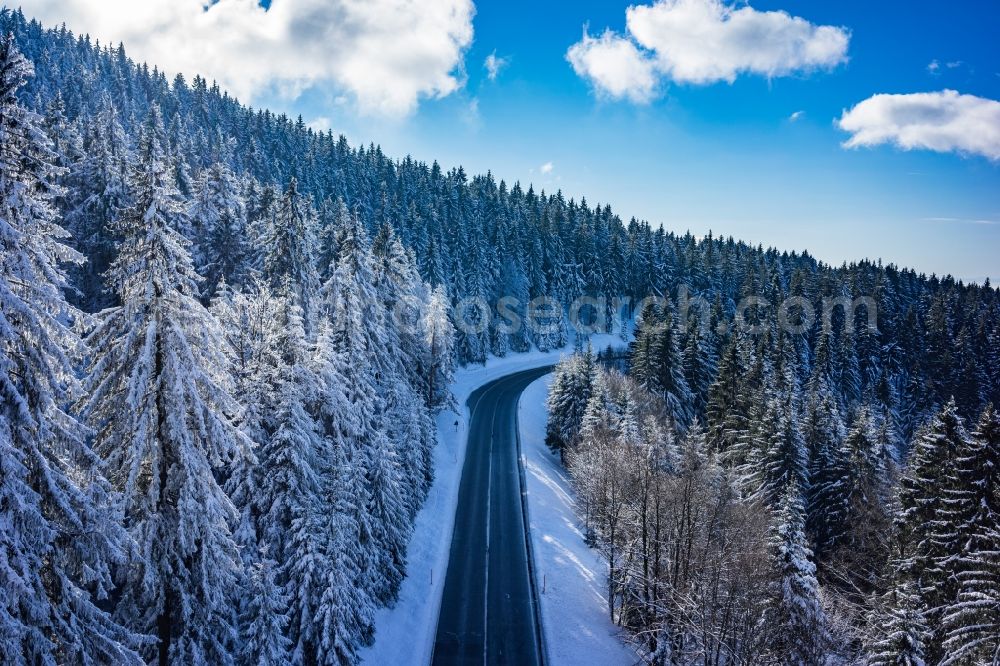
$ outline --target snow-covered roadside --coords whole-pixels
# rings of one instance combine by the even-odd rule
[[[525,461],[530,529],[538,584],[545,587],[539,598],[549,666],[623,666],[638,663],[639,657],[619,639],[620,630],[608,618],[605,594],[607,584],[606,565],[599,554],[586,546],[575,508],[575,499],[567,472],[544,443],[547,415],[545,401],[553,375],[548,375],[532,383],[521,396],[518,413],[522,452]]]
[[[437,417],[438,443],[434,452],[435,478],[425,503],[417,516],[407,555],[407,576],[401,584],[398,601],[393,607],[381,609],[375,615],[375,643],[359,652],[361,660],[365,664],[401,666],[428,664],[431,659],[449,554],[459,487],[466,449],[469,414],[465,401],[477,388],[503,375],[556,363],[563,355],[573,352],[571,346],[550,352],[533,352],[489,359],[485,365],[462,368],[456,372],[452,390],[459,411],[444,411]],[[611,344],[622,344],[618,336],[596,335],[592,337],[593,349],[600,350]]]

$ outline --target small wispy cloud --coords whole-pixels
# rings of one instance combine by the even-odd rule
[[[984,219],[974,219],[951,217],[923,217],[922,221],[930,222],[947,223],[973,224],[978,225],[987,225],[991,226],[996,225],[1000,225],[1000,220]]]
[[[801,119],[805,115],[805,111],[799,110],[792,113],[788,118],[789,122],[795,122]]]
[[[546,175],[552,173],[554,167],[553,163],[550,161],[540,166],[540,172]]]
[[[509,65],[510,59],[509,57],[505,57],[497,56],[495,49],[492,53],[487,56],[484,62],[484,67],[487,72],[487,76],[490,81],[495,81],[500,72]]]
[[[952,70],[965,66],[965,62],[961,60],[947,61],[943,63],[937,59],[934,59],[928,64],[926,68],[929,73],[936,76],[941,74],[943,69]]]
[[[468,127],[474,130],[478,130],[482,125],[482,121],[479,106],[479,98],[473,97],[461,110],[459,115],[463,123]]]

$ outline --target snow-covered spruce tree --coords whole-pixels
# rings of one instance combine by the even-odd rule
[[[839,334],[839,343],[834,351],[836,365],[839,371],[839,392],[843,397],[848,408],[852,408],[858,405],[862,391],[862,381],[859,369],[859,361],[856,350],[853,329],[848,328]]]
[[[288,600],[287,593],[276,581],[278,566],[261,551],[251,567],[248,578],[250,583],[246,591],[246,603],[240,619],[243,628],[240,634],[241,646],[239,653],[239,663],[258,666],[282,666],[291,662],[291,642],[287,635],[287,612]]]
[[[66,106],[61,92],[57,92],[45,109],[42,122],[43,131],[51,143],[51,148],[54,154],[54,164],[62,172],[55,181],[60,187],[60,191],[53,194],[52,202],[60,212],[68,210],[70,201],[79,185],[75,180],[80,172],[79,166],[84,157],[84,146],[76,122],[70,120],[65,116]]]
[[[162,663],[231,664],[235,637],[233,601],[239,576],[239,556],[229,529],[236,521],[236,509],[216,481],[246,441],[229,417],[234,405],[217,369],[227,368],[219,326],[198,300],[197,279],[184,239],[176,232],[185,210],[165,161],[160,113],[154,107],[143,130],[138,156],[130,174],[131,204],[116,222],[123,241],[107,276],[110,283],[122,305],[104,312],[88,340],[93,350],[85,413],[96,431],[95,448],[104,459],[112,482],[121,495],[126,527],[138,545],[138,555],[122,572],[122,590],[115,615],[134,629],[155,635],[159,642],[145,655]]]
[[[384,422],[387,434],[396,451],[400,465],[405,502],[410,520],[415,516],[433,479],[433,426],[428,408],[423,398],[425,380],[421,372],[428,352],[420,328],[420,316],[427,297],[427,289],[420,278],[412,258],[390,226],[383,225],[372,246],[375,286],[384,316],[385,353],[377,355],[381,363],[377,375],[380,382],[380,392],[386,402]]]
[[[806,446],[799,427],[797,392],[792,370],[793,364],[788,358],[787,345],[771,346],[771,340],[784,340],[774,328],[764,332],[760,339],[761,351],[752,371],[754,375],[759,374],[761,390],[754,402],[742,398],[748,406],[748,428],[729,452],[729,458],[735,465],[743,491],[748,495],[762,500],[772,507],[777,507],[788,484],[793,483],[805,492],[808,488],[808,463]]]
[[[98,104],[98,112],[88,125],[84,134],[84,151],[72,182],[73,188],[67,199],[67,208],[64,212],[66,226],[73,236],[76,247],[87,257],[87,262],[73,271],[81,307],[94,311],[114,304],[116,296],[104,288],[102,276],[114,258],[116,252],[115,245],[119,239],[113,225],[117,212],[127,204],[127,165],[131,157],[127,138],[110,97],[105,95]]]
[[[69,324],[81,314],[66,304],[62,291],[68,287],[63,263],[80,261],[80,256],[63,243],[68,234],[57,224],[51,201],[55,193],[53,155],[36,116],[19,105],[14,94],[33,71],[8,35],[0,38],[0,653],[5,664],[57,664],[142,663],[135,651],[142,639],[115,622],[102,607],[112,590],[112,567],[125,561],[131,545],[114,508],[112,490],[87,442],[88,431],[66,409],[77,387],[70,357],[79,342]]]
[[[738,469],[742,474],[750,494],[763,500],[771,506],[777,506],[788,486],[793,483],[797,489],[808,488],[808,462],[806,448],[798,427],[793,397],[776,395],[768,399],[760,417],[751,454],[746,465]]]
[[[489,350],[488,328],[490,319],[490,312],[479,305],[488,298],[487,279],[484,268],[487,259],[483,246],[482,217],[477,214],[461,229],[456,229],[457,239],[457,252],[453,258],[454,264],[453,273],[456,284],[454,291],[456,298],[455,314],[457,326],[456,335],[456,346],[461,357],[468,362],[477,363],[484,363]]]
[[[771,543],[776,561],[777,575],[773,613],[774,623],[772,647],[784,663],[805,666],[823,663],[823,659],[830,646],[830,639],[826,617],[819,599],[819,589],[811,552],[807,544],[805,533],[805,513],[799,485],[793,480],[785,488],[775,517]]]
[[[994,307],[992,317],[992,330],[987,335],[988,341],[987,345],[986,362],[992,391],[989,397],[995,409],[1000,403],[1000,305]]]
[[[234,538],[240,551],[242,562],[241,588],[248,589],[253,582],[250,578],[256,566],[262,563],[258,526],[260,522],[257,503],[259,462],[257,456],[260,444],[268,440],[270,418],[275,412],[271,373],[279,364],[268,333],[277,316],[277,301],[260,281],[253,282],[245,292],[233,292],[224,280],[212,300],[210,311],[219,323],[224,335],[224,349],[233,383],[233,394],[240,397],[240,412],[236,421],[252,445],[240,450],[234,459],[223,487],[240,514],[234,533]],[[237,601],[241,636],[246,636],[248,623],[255,617],[248,609],[249,599],[242,595]],[[262,644],[269,644],[268,639],[261,639]],[[275,626],[271,623],[262,626]]]
[[[223,280],[238,287],[243,285],[249,250],[247,243],[247,213],[237,180],[225,161],[217,161],[199,173],[194,184],[194,192],[189,211],[194,230],[195,266],[204,279],[202,293],[203,299],[212,297]]]
[[[900,512],[896,519],[896,537],[899,541],[897,566],[913,585],[919,598],[929,632],[924,641],[925,657],[929,663],[937,663],[944,655],[944,629],[940,620],[945,607],[956,597],[956,582],[950,571],[952,554],[956,552],[956,516],[950,512],[950,493],[954,488],[956,453],[969,449],[968,436],[954,400],[950,401],[918,435],[906,470],[901,478],[898,493]]]
[[[711,404],[708,415],[711,440],[721,453],[723,462],[733,469],[738,469],[750,460],[756,445],[756,433],[761,424],[760,414],[766,406],[768,394],[765,379],[768,369],[766,356],[755,350],[752,338],[737,333],[731,350],[724,358],[732,358],[736,361],[731,364],[724,361],[720,368],[720,376],[714,388],[724,390],[727,396],[724,400]],[[732,378],[722,373],[735,373]]]
[[[546,442],[552,449],[560,454],[560,459],[565,462],[567,449],[575,445],[592,392],[596,369],[592,351],[589,347],[583,354],[574,355],[560,362],[556,370],[547,400],[548,415]]]
[[[257,442],[263,441],[260,414],[264,407],[259,399],[264,383],[258,375],[261,341],[261,321],[272,321],[271,317],[262,317],[261,313],[267,310],[272,301],[267,293],[235,293],[224,280],[211,300],[210,311],[222,331],[223,351],[227,359],[227,369],[232,379],[232,394],[240,397],[240,408],[234,420],[249,440],[249,445],[238,450],[227,472],[223,488],[239,513],[238,521],[232,533],[241,556],[241,572],[240,587],[247,590],[254,582],[250,579],[256,565],[260,563],[256,516],[253,498],[258,489],[255,474],[258,462],[256,458]],[[242,594],[236,601],[236,612],[240,620],[241,637],[246,629],[243,622],[250,600]]]
[[[355,584],[360,574],[355,559],[351,557],[351,549],[358,547],[350,542],[357,530],[349,502],[339,502],[330,513],[332,536],[328,551],[327,578],[322,583],[321,594],[315,618],[319,640],[316,658],[316,663],[330,666],[355,662],[358,645],[370,645],[373,638],[373,620],[374,604],[369,594]],[[328,487],[340,498],[347,498],[339,476],[332,476]],[[343,457],[335,459],[338,469],[344,465]]]
[[[955,600],[946,607],[943,619],[947,657],[943,663],[963,663],[966,659],[978,663],[987,663],[1000,657],[1000,417],[992,406],[987,406],[972,434],[971,445],[958,452],[955,467],[956,487],[949,492],[950,512],[956,517],[957,536],[960,546],[948,567],[958,580],[958,593]]]
[[[853,512],[855,496],[862,476],[867,480],[869,476],[864,467],[870,461],[866,449],[872,446],[869,414],[865,411],[858,415],[849,433],[816,461],[817,478],[814,492],[816,519],[820,527],[817,541],[825,555],[840,546],[855,516]]]
[[[317,470],[324,445],[318,425],[307,408],[318,389],[315,376],[311,371],[301,312],[295,289],[288,284],[277,296],[276,314],[266,334],[267,346],[274,351],[274,365],[265,369],[263,377],[269,387],[265,398],[268,409],[263,421],[263,438],[257,454],[259,464],[255,471],[256,489],[253,498],[256,508],[258,538],[265,555],[279,564],[276,579],[288,601],[289,636],[296,660],[307,661],[314,657],[318,641],[313,620],[325,574],[327,537],[324,523],[326,512],[320,493],[320,479]]]
[[[331,272],[335,267],[339,248],[337,239],[338,231],[346,226],[349,222],[350,212],[342,197],[338,196],[335,201],[327,198],[321,203],[317,212],[317,221],[318,225],[316,261],[320,276],[323,281],[329,279]]]
[[[276,292],[290,285],[304,315],[307,330],[314,316],[315,301],[319,290],[319,281],[315,261],[316,248],[314,212],[308,199],[299,193],[296,179],[292,178],[280,199],[273,214],[268,221],[264,238],[262,274],[269,287]]]
[[[243,195],[247,208],[247,233],[252,251],[250,265],[256,272],[263,272],[266,255],[263,250],[266,245],[271,229],[271,224],[278,202],[280,194],[274,184],[258,182],[255,178],[250,178],[243,189]]]
[[[332,323],[324,316],[319,322],[311,365],[318,381],[317,404],[314,409],[324,436],[323,454],[317,462],[322,506],[326,507],[325,579],[321,581],[321,592],[314,617],[315,629],[319,637],[315,661],[320,664],[350,663],[353,659],[358,645],[371,643],[373,602],[369,591],[357,585],[362,558],[359,554],[357,515],[364,510],[365,495],[357,496],[357,484],[363,484],[363,471],[348,463],[351,433],[357,432],[358,423],[347,394],[348,371],[344,357],[334,347]]]
[[[342,433],[348,470],[344,478],[357,502],[356,511],[358,569],[361,577],[358,584],[382,604],[393,599],[404,572],[409,526],[398,452],[387,436],[383,398],[380,388],[398,380],[396,375],[378,376],[385,362],[380,356],[387,350],[385,318],[375,287],[373,259],[368,238],[356,216],[351,216],[346,227],[338,231],[338,255],[336,268],[323,288],[323,310],[333,323],[332,344],[343,359],[347,374],[347,399],[355,417],[349,425],[352,430]]]
[[[864,648],[867,655],[866,663],[872,666],[925,666],[924,641],[928,631],[924,620],[921,603],[914,584],[905,576],[895,577],[893,587],[880,599],[880,608],[871,614],[869,631],[864,642]]]
[[[438,285],[431,293],[427,303],[424,307],[420,323],[426,348],[426,359],[423,374],[425,378],[425,401],[429,409],[436,410],[449,406],[451,398],[450,386],[454,375],[454,329],[450,317],[450,301],[443,285]]]

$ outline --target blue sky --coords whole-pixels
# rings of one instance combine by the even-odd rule
[[[469,32],[452,30],[453,54],[435,45],[421,61],[442,70],[414,85],[413,93],[383,114],[363,105],[372,78],[411,70],[403,54],[397,64],[359,62],[316,75],[290,92],[284,72],[240,96],[346,134],[353,143],[375,141],[396,158],[407,154],[448,167],[461,164],[472,174],[489,170],[500,178],[612,205],[622,217],[637,216],[679,232],[723,234],[784,249],[805,249],[832,264],[869,257],[974,281],[1000,278],[1000,117],[1000,4],[984,0],[951,2],[753,0],[756,12],[781,10],[812,25],[847,29],[846,57],[815,67],[791,67],[772,76],[738,70],[733,81],[687,83],[677,69],[658,74],[656,91],[645,99],[615,97],[572,67],[566,53],[587,31],[595,39],[610,28],[613,38],[651,63],[663,55],[626,28],[627,1],[541,2],[477,0]],[[852,136],[836,125],[843,112],[877,94],[935,93],[948,89],[962,94],[959,106],[972,108],[937,150],[902,150],[886,143],[848,149],[841,145]],[[66,23],[78,30],[127,32],[125,44],[133,54],[174,54],[147,44],[141,15],[124,27],[81,2],[36,0],[44,21],[79,4]],[[907,112],[871,106],[861,123],[878,132]],[[295,52],[305,40],[289,39],[290,63],[351,58],[340,52]],[[919,117],[936,122],[946,101],[935,96]],[[276,0],[268,13],[300,13],[292,0]],[[493,53],[505,63],[491,81],[483,62]],[[208,73],[238,87],[238,62],[230,70]],[[453,19],[445,16],[419,24],[424,35]],[[391,39],[408,29],[405,15],[398,26],[381,32]],[[322,5],[313,2],[311,20],[321,19]],[[759,46],[742,41],[738,46],[753,55]],[[365,27],[382,19],[375,15],[365,17]],[[392,89],[410,90],[402,78]],[[235,21],[230,30],[252,30]],[[447,0],[459,7],[470,0]]]

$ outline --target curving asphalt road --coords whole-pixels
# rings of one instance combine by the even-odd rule
[[[468,446],[459,491],[458,504],[433,658],[434,665],[510,664],[520,666],[542,665],[544,660],[526,528],[522,474],[516,421],[518,397],[529,384],[553,369],[545,367],[508,375],[483,386],[471,395],[468,402],[471,415]]]

